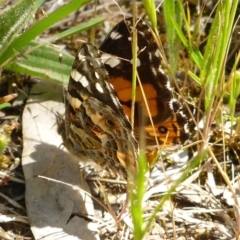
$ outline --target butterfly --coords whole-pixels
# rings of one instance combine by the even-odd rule
[[[167,74],[164,71],[161,64],[161,55],[148,25],[143,20],[139,19],[134,27],[133,23],[133,19],[129,18],[118,23],[110,32],[98,50],[92,43],[84,43],[79,50],[74,61],[66,94],[65,110],[65,119],[62,123],[61,133],[63,138],[64,143],[68,150],[78,156],[83,154],[102,168],[107,170],[114,175],[118,175],[125,179],[130,176],[134,176],[136,172],[139,149],[136,137],[139,138],[139,129],[143,128],[146,135],[147,143],[155,141],[156,136],[160,142],[171,144],[182,143],[188,138],[186,117],[182,114],[179,102],[174,99]],[[143,92],[140,87],[140,82],[137,82],[135,108],[135,121],[134,130],[130,122],[132,82],[132,33],[135,28],[137,30],[138,48],[138,61],[137,70],[142,86]],[[147,103],[143,100],[145,96]],[[152,118],[153,124],[150,123]]]
[[[118,175],[126,180],[130,176],[135,176],[138,150],[138,145],[136,140],[129,120],[124,112],[120,103],[112,86],[109,82],[109,78],[100,57],[100,53],[96,47],[90,43],[84,43],[79,50],[72,67],[70,78],[66,95],[65,110],[65,121],[64,126],[61,130],[61,134],[63,138],[64,144],[70,152],[77,156],[83,154],[102,168],[108,170],[113,175]]]

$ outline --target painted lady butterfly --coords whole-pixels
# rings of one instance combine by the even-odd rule
[[[102,167],[108,170],[115,175],[119,175],[125,179],[129,176],[133,176],[136,171],[137,164],[138,146],[135,136],[138,138],[139,128],[143,127],[146,133],[147,143],[155,142],[155,136],[162,142],[169,144],[182,143],[188,138],[187,127],[187,122],[185,116],[181,114],[179,103],[173,97],[168,78],[161,66],[161,54],[153,37],[149,26],[145,24],[142,20],[138,20],[136,25],[138,44],[138,62],[137,71],[143,88],[144,94],[140,89],[139,83],[137,84],[135,108],[135,122],[134,133],[129,121],[131,108],[132,74],[132,37],[131,37],[133,26],[132,17],[117,24],[113,29],[100,47],[99,52],[93,44],[83,44],[78,52],[72,68],[67,92],[66,103],[65,126],[61,133],[66,147],[76,155],[83,154]],[[149,117],[144,100],[143,94],[145,95],[154,125],[153,127],[150,123]]]
[[[61,132],[66,148],[72,153],[76,155],[83,154],[102,167],[108,170],[114,175],[119,175],[126,179],[129,176],[133,176],[136,170],[136,162],[138,150],[138,145],[133,134],[130,122],[126,116],[109,80],[107,73],[101,60],[99,50],[92,44],[83,44],[78,52],[72,68],[66,98],[65,128],[63,127]]]

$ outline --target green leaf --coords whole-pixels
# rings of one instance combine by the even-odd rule
[[[142,207],[144,195],[146,191],[145,186],[145,175],[147,167],[146,162],[147,162],[145,154],[145,151],[141,150],[138,159],[138,165],[137,180],[135,184],[136,189],[132,192],[130,196],[131,202],[131,209],[132,217],[134,228],[134,239],[143,239],[144,234],[146,233],[144,230],[144,224],[143,211]]]
[[[4,150],[7,144],[7,139],[5,135],[3,134],[1,134],[0,137],[0,153],[1,155]],[[2,103],[0,106],[1,108]]]
[[[67,82],[69,78],[70,72],[74,58],[74,57],[57,49],[52,46],[45,45],[41,46],[39,42],[33,41],[27,45],[24,50],[31,49],[21,60],[17,60],[7,64],[4,69],[6,69],[40,78],[56,81]],[[62,61],[60,64],[59,57],[60,52],[62,55]]]
[[[11,70],[19,73],[23,73],[29,75],[50,80],[63,82],[67,82],[69,78],[70,71],[74,58],[74,57],[68,54],[64,53],[57,49],[52,46],[47,46],[48,42],[42,42],[32,41],[26,46],[21,50],[21,56],[16,60],[11,62],[4,66],[5,69]],[[47,41],[55,41],[60,39],[86,30],[100,23],[105,19],[102,18],[96,18],[72,28],[67,30],[52,37]],[[62,55],[62,62],[60,65],[59,56],[60,52]]]
[[[0,110],[1,110],[7,107],[11,107],[11,104],[7,102],[5,103],[0,104]]]
[[[5,50],[10,44],[17,36],[18,33],[23,29],[26,24],[33,16],[35,12],[35,1],[31,0],[18,0],[16,4],[12,6],[9,10],[4,12],[0,17],[0,55],[2,55]]]
[[[194,81],[200,85],[201,85],[201,82],[199,77],[197,76],[195,75],[197,74],[192,73],[194,72],[188,71],[188,74]]]
[[[38,8],[46,1],[44,0],[37,0],[36,5],[38,10]]]
[[[87,30],[101,23],[106,19],[104,18],[99,17],[97,18],[92,19],[85,23],[83,23],[77,26],[71,28],[61,33],[57,34],[53,37],[48,40],[51,42],[56,41],[63,38],[71,36],[76,34]]]
[[[236,16],[236,10],[238,5],[236,0],[232,2],[226,1],[220,1],[217,8],[216,12],[210,31],[208,38],[207,44],[205,50],[202,64],[200,73],[200,78],[202,82],[205,82],[205,108],[207,113],[211,113],[213,104],[216,96],[218,99],[221,93],[220,89],[222,88],[222,83],[225,79],[225,67],[227,55],[228,54],[229,42],[234,23],[234,16]]]
[[[231,111],[231,118],[232,124],[234,121],[235,111],[237,103],[238,96],[240,95],[240,71],[239,71],[236,69],[239,63],[240,57],[240,52],[239,52],[234,64],[232,72],[233,73],[229,76],[230,80],[230,92],[228,105]]]
[[[182,26],[182,15],[180,10],[177,4],[173,1],[164,1],[163,6],[164,12],[164,16],[166,24],[167,33],[169,50],[168,52],[169,54],[169,65],[171,70],[173,74],[175,74],[177,67],[178,59],[179,57],[180,39],[177,34],[176,30],[173,23],[173,19],[177,22],[180,27]]]
[[[143,0],[144,7],[149,18],[151,23],[152,23],[152,26],[155,31],[157,31],[157,20],[156,11],[155,4],[154,0]]]
[[[178,35],[182,43],[187,50],[191,58],[197,66],[199,69],[201,66],[201,65],[203,57],[199,49],[195,48],[192,46],[184,35],[180,27],[173,18],[172,20],[173,24]]]
[[[9,62],[13,56],[17,53],[32,40],[38,36],[44,31],[71,13],[75,11],[85,4],[91,1],[89,0],[72,0],[72,1],[65,5],[57,9],[57,10],[50,14],[45,18],[38,22],[29,29],[23,34],[12,42],[8,48],[2,56],[0,56],[0,66],[2,63],[2,66]]]

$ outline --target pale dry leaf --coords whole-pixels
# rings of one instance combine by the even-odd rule
[[[71,158],[70,154],[59,148],[62,143],[62,138],[57,134],[56,118],[54,113],[60,112],[64,112],[63,106],[60,102],[62,97],[62,86],[49,82],[43,81],[34,86],[31,97],[26,106],[23,115],[23,141],[24,143],[22,161],[26,184],[26,204],[29,220],[35,239],[92,239],[98,239],[96,226],[85,219],[80,217],[71,217],[72,213],[77,213],[82,216],[94,216],[92,199],[80,189],[89,192],[88,187],[81,174],[77,160]],[[47,178],[40,178],[39,174]]]

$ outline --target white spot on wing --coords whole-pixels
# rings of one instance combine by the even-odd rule
[[[103,93],[104,93],[104,91],[102,87],[99,83],[96,83],[95,86],[98,91],[98,92]]]
[[[141,64],[141,62],[139,58],[137,58],[137,66],[138,68]]]
[[[83,87],[87,87],[89,84],[89,83],[85,76],[81,75],[76,69],[74,69],[71,71],[71,75],[72,79],[76,81],[76,82],[80,82],[83,86]]]
[[[85,76],[82,76],[81,80],[80,78],[80,83],[84,86],[82,87],[86,87],[90,84],[89,83],[86,77]]]
[[[77,83],[79,81],[82,76],[76,69],[72,69],[71,74],[72,79],[76,81]]]
[[[85,46],[87,47],[88,52],[92,57],[92,53],[93,47],[91,44],[86,44]]]
[[[166,85],[167,89],[171,90],[172,92],[172,89],[169,81],[167,81]],[[175,101],[174,99],[173,101]]]
[[[79,51],[78,56],[79,61],[85,61],[86,59],[84,55],[82,55]]]
[[[186,124],[188,123],[184,124],[184,131],[187,133],[189,133],[188,124]]]
[[[113,31],[110,35],[110,38],[114,39],[115,40],[116,40],[122,37],[122,35],[118,32]]]
[[[100,78],[98,73],[97,72],[93,72],[95,73],[95,76],[98,80]]]
[[[151,70],[154,76],[157,76],[157,73],[154,67],[151,67]]]
[[[139,58],[137,58],[137,64],[136,64],[138,68],[141,64],[141,62]],[[130,62],[133,63],[133,59],[132,58]]]
[[[160,52],[158,48],[155,52],[155,56],[158,58],[160,58]]]
[[[171,110],[174,110],[173,106],[173,102],[177,101],[173,99],[172,98],[169,102],[169,106]],[[169,90],[171,90],[170,88]]]
[[[101,59],[102,57],[102,61],[103,63],[108,65],[112,68],[113,68],[120,64],[120,60],[116,57],[106,53],[103,53]]]
[[[147,53],[149,54],[149,59],[151,63],[152,61],[152,53],[151,52]]]
[[[78,99],[73,97],[69,94],[67,94],[67,99],[70,105],[75,109],[79,109],[80,105],[81,107],[82,102]]]
[[[161,64],[158,69],[160,73],[163,73],[161,74],[165,75],[165,73],[161,66]]]
[[[111,96],[112,100],[116,106],[119,106],[120,104],[118,100],[118,98],[116,98],[116,96],[111,93]]]

